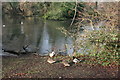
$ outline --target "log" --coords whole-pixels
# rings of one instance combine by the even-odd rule
[[[12,50],[1,49],[5,52],[9,52],[7,53],[18,55],[18,56],[22,54],[25,54],[36,53],[36,51],[28,52],[29,51],[25,52],[18,51],[20,52]]]
[[[11,50],[1,49],[5,52],[6,52],[17,55],[21,55],[16,51]]]

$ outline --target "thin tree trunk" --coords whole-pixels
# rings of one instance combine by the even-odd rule
[[[75,19],[77,11],[77,0],[76,1],[76,3],[74,16],[70,25],[71,27]]]
[[[98,8],[98,4],[97,0],[95,4],[96,6],[96,11]]]

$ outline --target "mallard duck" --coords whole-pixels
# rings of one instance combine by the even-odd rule
[[[48,58],[47,62],[51,64],[57,62],[53,60],[54,59]]]
[[[80,60],[75,57],[73,57],[73,61],[75,64],[80,62],[82,60]]]
[[[62,61],[63,65],[66,67],[70,66],[70,64],[68,62],[64,61]]]
[[[24,45],[23,48],[24,51],[27,52],[28,52],[29,48],[28,49],[29,45]]]
[[[53,51],[50,53],[49,54],[50,57],[54,57],[55,56],[55,52]]]

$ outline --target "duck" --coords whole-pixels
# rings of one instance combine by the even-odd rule
[[[49,52],[49,55],[51,58],[55,56],[55,52],[53,50],[50,54]]]
[[[5,25],[2,26],[5,27]]]
[[[54,59],[48,58],[47,62],[51,64],[57,62],[53,60]]]
[[[23,48],[24,51],[27,52],[29,51],[29,47],[28,49],[29,45],[24,45]]]
[[[23,22],[20,23],[23,24]]]
[[[73,56],[73,62],[76,64],[80,62],[82,60],[80,60]]]
[[[69,67],[71,65],[69,63],[63,60],[62,62],[64,66],[65,67]]]

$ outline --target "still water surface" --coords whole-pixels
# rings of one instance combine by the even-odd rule
[[[65,53],[63,54],[67,54],[71,55],[73,51],[73,49],[72,44],[73,44],[72,40],[69,36],[67,37],[57,28],[62,27],[68,27],[70,25],[70,21],[60,21],[44,20],[39,18],[31,17],[25,19],[17,18],[10,18],[5,16],[2,20],[3,20],[3,25],[5,25],[2,29],[2,39],[3,48],[8,50],[23,51],[23,46],[29,45],[27,49],[29,51],[36,51],[41,55],[45,55],[52,51],[53,49],[56,53],[57,52],[61,51]],[[65,46],[66,45],[68,46]]]

